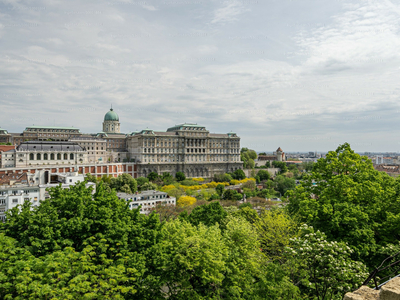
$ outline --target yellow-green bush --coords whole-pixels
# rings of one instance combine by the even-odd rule
[[[196,198],[189,196],[182,196],[178,199],[177,204],[177,205],[182,207],[187,206],[189,206],[195,204],[197,202]]]

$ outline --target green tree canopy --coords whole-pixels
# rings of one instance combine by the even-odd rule
[[[232,174],[234,178],[234,179],[238,180],[242,180],[246,178],[246,176],[243,170],[241,169],[237,169],[237,170],[232,173]]]
[[[211,226],[217,223],[221,225],[227,214],[224,209],[219,202],[213,202],[207,205],[202,205],[194,208],[188,217],[188,221],[192,224],[196,226],[202,223],[207,226]]]
[[[259,175],[260,181],[269,180],[270,178],[270,173],[266,170],[260,170],[257,174],[258,177]]]
[[[281,196],[284,196],[287,191],[290,190],[294,189],[296,185],[295,183],[295,179],[286,177],[286,176],[281,175],[277,175],[274,180],[276,188],[277,191],[280,192]]]
[[[182,172],[177,172],[175,176],[176,180],[178,181],[182,181],[186,179],[186,177],[184,173]]]
[[[110,179],[110,187],[116,189],[116,191],[119,191],[129,193],[133,193],[137,191],[137,182],[130,174],[124,173],[115,178],[114,177]]]
[[[151,172],[147,175],[147,179],[148,177],[149,181],[153,181],[152,182],[158,179],[159,177],[158,173],[156,172]]]
[[[280,173],[282,174],[288,171],[288,169],[286,163],[282,161],[273,161],[272,163],[273,167],[278,168],[282,169],[281,170]]]
[[[298,217],[300,221],[304,222],[318,230],[324,232],[329,240],[333,240],[346,242],[353,249],[355,258],[361,257],[365,259],[377,250],[378,245],[384,245],[389,242],[398,243],[397,227],[392,227],[393,222],[400,213],[398,202],[398,193],[396,189],[396,181],[385,173],[376,171],[373,167],[372,162],[365,156],[360,156],[351,149],[348,143],[341,145],[334,151],[330,151],[325,158],[319,159],[313,168],[312,173],[304,177],[301,185],[297,186],[295,190],[289,191],[289,203],[288,208],[290,213]]]

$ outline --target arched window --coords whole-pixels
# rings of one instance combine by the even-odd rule
[[[34,160],[34,155],[32,152],[29,157],[30,160]]]
[[[57,155],[57,160],[61,160],[61,154],[59,152]]]
[[[48,160],[48,155],[49,154],[45,153],[43,158],[44,160]]]
[[[64,160],[68,160],[68,156],[67,153],[64,153]]]
[[[50,160],[54,160],[55,158],[55,157],[54,153],[51,153],[50,156]]]
[[[36,157],[37,160],[41,160],[41,155],[39,152]]]
[[[73,160],[74,158],[74,154],[72,152],[70,155],[70,160]]]

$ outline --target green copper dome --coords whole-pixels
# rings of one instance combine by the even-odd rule
[[[104,121],[119,121],[119,119],[118,115],[114,112],[112,108],[111,108],[109,112],[107,112],[104,118]]]

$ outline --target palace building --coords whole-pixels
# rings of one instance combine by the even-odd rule
[[[29,126],[21,134],[11,133],[4,129],[0,129],[0,141],[17,146],[15,149],[4,152],[1,158],[1,168],[7,168],[30,167],[48,165],[75,165],[96,165],[108,163],[127,163],[135,165],[135,176],[146,176],[151,172],[163,173],[168,172],[173,175],[180,171],[189,177],[211,177],[215,174],[235,171],[242,168],[243,164],[240,160],[240,137],[235,133],[210,133],[205,126],[191,123],[186,123],[173,126],[164,131],[145,129],[127,134],[121,132],[121,126],[118,114],[111,108],[104,116],[101,133],[83,134],[78,128],[68,127]]]

